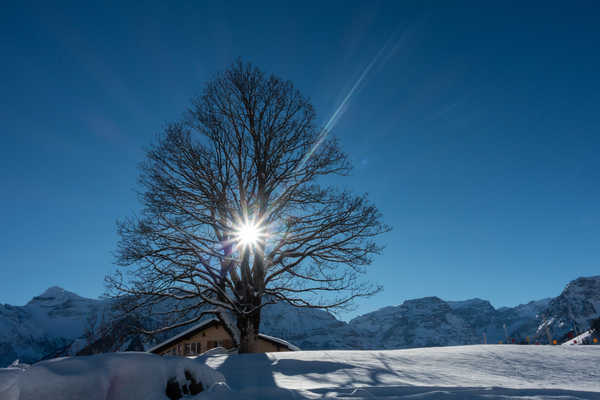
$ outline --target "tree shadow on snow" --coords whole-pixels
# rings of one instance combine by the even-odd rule
[[[473,387],[411,386],[409,382],[414,382],[416,377],[404,371],[394,368],[386,362],[379,366],[373,366],[356,371],[346,363],[330,361],[307,361],[295,359],[271,359],[264,353],[229,355],[217,369],[226,377],[227,383],[234,391],[243,393],[248,390],[258,390],[265,395],[278,388],[274,376],[278,374],[292,378],[296,375],[307,382],[309,386],[300,391],[293,389],[289,391],[289,398],[345,398],[356,400],[376,398],[381,399],[459,400],[522,399],[526,398],[552,400],[600,400],[600,393],[575,390],[551,389],[513,389],[497,387]],[[259,396],[250,398],[288,399],[283,392],[274,392],[272,397]],[[418,372],[422,377],[425,372]],[[405,379],[407,384],[401,385]]]
[[[275,372],[288,376],[312,374],[310,376],[321,375],[325,376],[338,370],[348,368],[348,364],[326,361],[309,361],[286,359],[270,359],[266,353],[255,353],[253,354],[240,354],[227,357],[225,361],[216,369],[226,377],[227,383],[232,389],[238,390],[250,387],[277,387],[274,377]]]
[[[495,387],[438,387],[394,386],[366,387],[357,388],[345,388],[313,389],[309,392],[324,398],[334,397],[341,399],[403,399],[436,400],[487,400],[496,399],[513,400],[532,399],[557,400],[600,400],[600,393],[557,389],[515,389]]]

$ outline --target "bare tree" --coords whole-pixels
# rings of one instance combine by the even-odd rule
[[[380,212],[367,199],[323,184],[325,175],[347,175],[351,167],[347,157],[339,148],[337,141],[315,127],[315,113],[311,104],[291,83],[274,76],[268,76],[252,65],[239,61],[209,82],[180,122],[169,124],[147,154],[147,160],[141,167],[140,183],[144,190],[140,194],[144,207],[140,215],[118,223],[119,241],[117,255],[119,270],[106,280],[117,294],[124,295],[137,307],[161,304],[167,299],[172,306],[162,311],[172,317],[163,330],[194,323],[207,313],[225,311],[234,316],[240,335],[239,352],[255,352],[262,306],[285,301],[293,306],[331,309],[346,306],[358,297],[371,295],[380,289],[359,279],[373,256],[382,250],[373,238],[391,228],[381,222]],[[127,267],[130,274],[121,273]]]

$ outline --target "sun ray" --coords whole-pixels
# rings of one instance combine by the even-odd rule
[[[393,51],[396,46],[392,46],[394,34],[388,40],[364,69],[351,88],[331,116],[320,133],[318,139],[304,157],[302,161],[297,168],[298,169],[302,168],[315,151],[322,143],[333,129],[343,114],[349,101],[353,96],[360,85],[367,76],[375,64],[381,59],[384,54],[389,53],[389,49],[391,46]]]

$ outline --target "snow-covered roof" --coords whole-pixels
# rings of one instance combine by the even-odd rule
[[[162,342],[146,351],[151,353],[155,351],[192,333],[196,331],[204,328],[215,323],[221,322],[216,318],[211,318],[207,320],[195,325],[188,329]]]
[[[274,342],[281,345],[286,346],[289,350],[294,351],[300,351],[300,348],[282,339],[259,333],[258,336],[266,340]]]
[[[181,339],[198,331],[206,328],[213,324],[223,324],[223,322],[217,318],[211,318],[196,325],[168,339],[147,350],[147,352],[152,353]],[[287,347],[290,351],[299,351],[300,349],[296,346],[282,339],[259,333],[258,336],[265,340]]]

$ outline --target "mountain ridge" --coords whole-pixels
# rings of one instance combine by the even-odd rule
[[[600,317],[600,276],[578,278],[568,283],[558,296],[509,307],[494,308],[488,300],[477,298],[447,301],[435,296],[407,300],[397,306],[387,306],[356,317],[347,322],[342,321],[326,311],[314,309],[299,309],[281,303],[265,307],[262,318],[261,331],[266,334],[283,338],[305,350],[330,349],[386,349],[435,346],[507,342],[548,342],[548,333],[556,339],[563,338],[570,330],[586,330],[591,319]],[[67,355],[88,352],[128,350],[134,342],[147,348],[153,343],[151,338],[142,340],[127,333],[128,320],[111,328],[119,335],[96,338],[103,345],[94,347],[89,335],[103,320],[111,318],[110,300],[85,298],[57,286],[52,286],[23,306],[0,305],[0,368],[19,358],[26,362],[34,362],[48,355]],[[161,324],[159,320],[148,320],[142,323]]]

